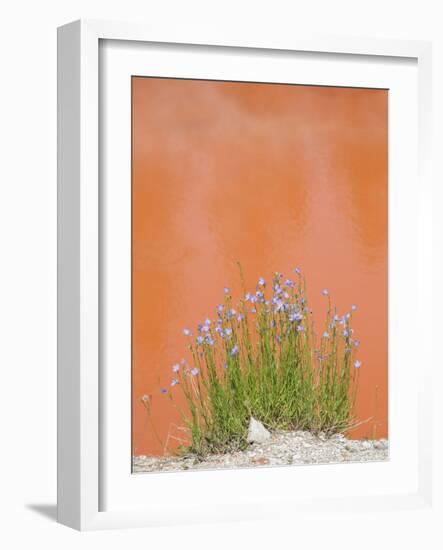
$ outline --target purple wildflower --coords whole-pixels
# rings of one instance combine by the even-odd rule
[[[198,336],[197,339],[197,343],[201,345],[201,343],[202,345],[204,341],[204,337],[202,336]]]
[[[295,273],[299,275],[301,274],[301,269],[298,267],[297,266],[294,270]]]
[[[180,368],[180,365],[177,363],[172,366],[172,371],[175,373],[179,372]]]
[[[266,282],[264,278],[262,277],[260,277],[258,281],[258,285],[264,287],[266,284]]]
[[[215,344],[215,340],[210,336],[207,336],[206,339],[206,343],[212,346],[213,345]]]
[[[231,351],[231,356],[235,356],[238,355],[239,351],[239,349],[237,345],[234,345],[234,346]]]
[[[360,340],[355,340],[354,342],[354,346],[357,347],[361,346],[360,345]]]
[[[295,284],[293,280],[289,279],[288,278],[285,282],[285,285],[290,288],[294,288]]]
[[[352,311],[356,311],[358,309],[357,306],[358,305],[352,304],[351,309]]]
[[[240,322],[244,319],[244,315],[243,314],[239,314],[237,318],[238,322]]]
[[[255,314],[257,311],[255,307],[251,308],[251,313]]]
[[[223,312],[224,308],[224,306],[225,305],[221,304],[217,306],[217,310],[219,313]]]
[[[192,376],[197,376],[199,373],[199,369],[195,367],[190,371]]]
[[[329,334],[326,330],[323,334],[324,339],[325,338],[329,338]]]
[[[357,359],[354,363],[354,367],[357,369],[358,369],[362,366],[362,362],[358,360]]]
[[[324,288],[322,291],[322,295],[324,296],[328,296],[329,294],[329,292],[327,288]]]
[[[174,378],[173,380],[172,378],[171,385],[173,387],[179,384],[179,380],[177,378]]]
[[[220,334],[224,333],[223,332],[223,330],[221,326],[217,326],[215,329],[215,333],[216,332]]]
[[[297,327],[297,331],[299,332],[303,332],[305,331],[305,327],[302,325],[298,325]]]
[[[290,322],[299,321],[300,321],[303,319],[303,315],[299,312],[293,312],[295,313],[291,313],[288,318]]]
[[[190,329],[189,328],[185,328],[183,331],[184,335],[186,336],[190,336],[192,333]]]
[[[198,329],[202,332],[205,332],[206,333],[210,331],[209,326],[205,324],[206,325],[200,325],[200,329]]]
[[[208,317],[205,321],[205,325],[208,326],[212,325],[211,324],[211,321]]]
[[[169,391],[165,388],[161,388],[160,391],[162,394],[167,394],[168,392]]]
[[[224,334],[228,337],[230,337],[232,334],[232,329],[228,327],[224,330]]]
[[[230,292],[230,288],[228,287],[224,287],[224,292],[225,294],[229,294]]]

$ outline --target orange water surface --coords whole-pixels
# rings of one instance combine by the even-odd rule
[[[237,261],[242,263],[247,285],[253,290],[260,275],[270,280],[275,270],[290,276],[298,265],[306,277],[310,302],[316,320],[322,323],[327,303],[320,291],[326,286],[340,313],[348,312],[351,304],[359,305],[353,320],[356,337],[361,340],[358,357],[362,362],[356,413],[361,420],[372,418],[353,432],[354,437],[387,437],[388,427],[387,207],[388,203],[388,92],[384,90],[133,77],[133,135],[132,167],[133,171],[133,454],[162,454],[167,435],[173,447],[182,436],[180,416],[168,398],[160,393],[161,386],[170,389],[173,363],[188,357],[183,327],[194,327],[208,316],[214,317],[215,306],[223,301],[223,286],[232,287],[234,299],[240,297]],[[139,398],[150,395],[151,418]]]

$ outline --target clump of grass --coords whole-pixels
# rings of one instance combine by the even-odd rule
[[[354,423],[354,407],[360,361],[354,361],[354,351],[360,342],[353,339],[352,316],[357,306],[341,317],[332,306],[327,288],[322,291],[327,303],[325,327],[320,337],[316,334],[308,302],[305,281],[297,267],[295,279],[284,279],[282,274],[276,272],[270,285],[261,277],[254,292],[246,292],[242,275],[244,297],[234,304],[230,288],[224,288],[224,302],[217,306],[215,318],[209,318],[199,325],[195,335],[191,329],[184,329],[193,361],[191,366],[185,361],[173,366],[174,377],[170,386],[184,394],[187,407],[181,411],[189,436],[189,444],[182,451],[200,456],[242,449],[247,446],[247,431],[251,415],[272,430],[305,430],[330,434],[347,431]],[[168,390],[162,389],[162,393],[167,393],[174,399]]]

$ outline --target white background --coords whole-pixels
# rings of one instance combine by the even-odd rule
[[[55,517],[56,351],[56,27],[78,17],[137,21],[155,25],[156,21],[191,29],[203,26],[209,37],[211,27],[225,28],[227,33],[251,26],[270,36],[310,29],[322,33],[424,39],[434,39],[434,95],[439,98],[434,105],[436,148],[443,150],[442,130],[443,64],[443,18],[439,10],[440,1],[373,0],[366,2],[351,0],[271,1],[209,1],[87,0],[53,2],[43,0],[10,3],[2,8],[0,112],[1,159],[0,166],[0,236],[1,248],[0,293],[0,363],[2,376],[0,386],[1,443],[0,476],[0,544],[6,548],[98,548],[188,548],[357,548],[441,548],[442,533],[426,514],[413,512],[367,517],[357,512],[346,522],[333,514],[300,521],[295,516],[289,525],[272,521],[259,524],[214,525],[80,534],[54,523],[47,516]],[[441,213],[442,191],[434,202],[439,233],[435,247],[443,248]],[[437,285],[434,296],[436,307],[443,305],[441,290]],[[433,178],[442,183],[443,170],[436,164]],[[440,262],[435,280],[443,281]],[[435,433],[441,438],[442,426],[434,426]]]

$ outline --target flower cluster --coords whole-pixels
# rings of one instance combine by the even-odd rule
[[[230,287],[224,287],[224,301],[215,307],[215,314],[197,325],[195,332],[189,328],[184,328],[193,365],[184,360],[173,365],[171,387],[177,386],[185,395],[191,416],[184,419],[191,429],[193,450],[202,453],[225,448],[244,444],[247,419],[251,414],[272,428],[295,428],[329,431],[345,430],[351,421],[356,377],[352,375],[352,365],[358,373],[363,363],[352,355],[361,342],[353,338],[352,317],[358,306],[353,304],[347,313],[340,315],[332,308],[330,292],[326,287],[320,293],[327,298],[328,307],[324,330],[317,336],[308,302],[302,269],[296,267],[292,277],[285,277],[279,272],[275,273],[269,284],[263,276],[259,277],[254,290],[243,289],[243,297],[234,303]],[[162,387],[161,393],[169,394],[168,389]]]

